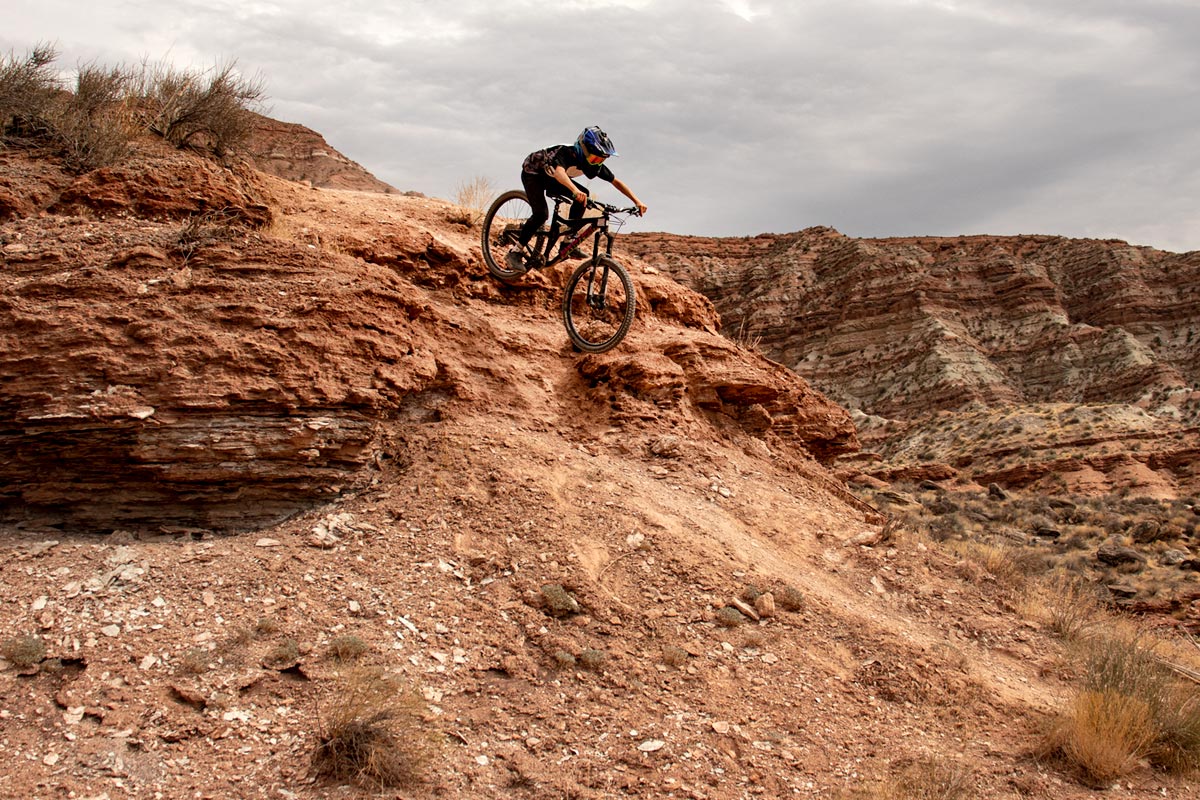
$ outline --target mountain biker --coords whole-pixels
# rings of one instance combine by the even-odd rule
[[[610,183],[636,205],[640,216],[648,210],[628,186],[614,176],[610,168],[603,163],[608,158],[618,155],[609,137],[597,125],[583,129],[573,145],[556,145],[530,153],[522,164],[522,182],[533,213],[521,228],[517,237],[520,247],[509,252],[506,260],[512,269],[525,269],[523,252],[532,235],[549,217],[547,197],[572,197],[574,201],[569,212],[569,219],[577,219],[582,216],[589,193],[588,189],[572,179],[581,175],[591,179],[598,177]],[[575,258],[584,256],[576,250],[567,257]]]

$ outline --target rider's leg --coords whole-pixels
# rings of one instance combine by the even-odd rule
[[[537,230],[549,217],[549,212],[544,185],[537,174],[522,172],[522,181],[531,209],[531,215],[521,228],[518,234],[518,240],[523,249]]]

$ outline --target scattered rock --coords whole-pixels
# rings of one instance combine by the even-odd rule
[[[763,619],[774,617],[776,612],[775,600],[772,593],[769,592],[758,595],[755,599],[754,603],[755,609]]]
[[[991,499],[1002,501],[1007,500],[1009,497],[1008,493],[996,483],[991,483],[988,487],[988,494]]]
[[[1096,557],[1100,562],[1111,566],[1117,566],[1127,564],[1145,564],[1146,558],[1132,548],[1123,545],[1120,541],[1114,537],[1107,540],[1097,549]]]

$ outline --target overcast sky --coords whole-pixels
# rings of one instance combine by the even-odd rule
[[[337,149],[398,189],[452,199],[458,184],[481,175],[500,189],[518,186],[520,161],[532,149],[572,140],[581,128],[597,123],[608,131],[622,155],[609,163],[651,209],[631,228],[703,235],[743,235],[829,225],[851,236],[1041,233],[1122,239],[1175,251],[1200,250],[1200,0],[412,0],[0,0],[0,50],[24,54],[35,42],[56,42],[64,70],[88,60],[106,65],[167,60],[179,66],[204,67],[235,58],[242,72],[265,80],[270,116],[314,128]],[[610,186],[592,186],[603,199],[621,198]]]

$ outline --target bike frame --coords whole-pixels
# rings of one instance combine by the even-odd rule
[[[573,201],[556,197],[551,223],[545,234],[545,241],[540,254],[546,266],[552,266],[560,262],[582,242],[589,236],[593,236],[593,251],[591,259],[594,264],[600,255],[600,238],[603,234],[606,238],[605,255],[611,256],[615,236],[608,228],[608,217],[607,212],[600,217],[573,221],[559,212],[563,205],[570,206]],[[578,229],[572,237],[566,240],[559,251],[559,255],[551,258],[551,252],[557,242],[578,225]]]

